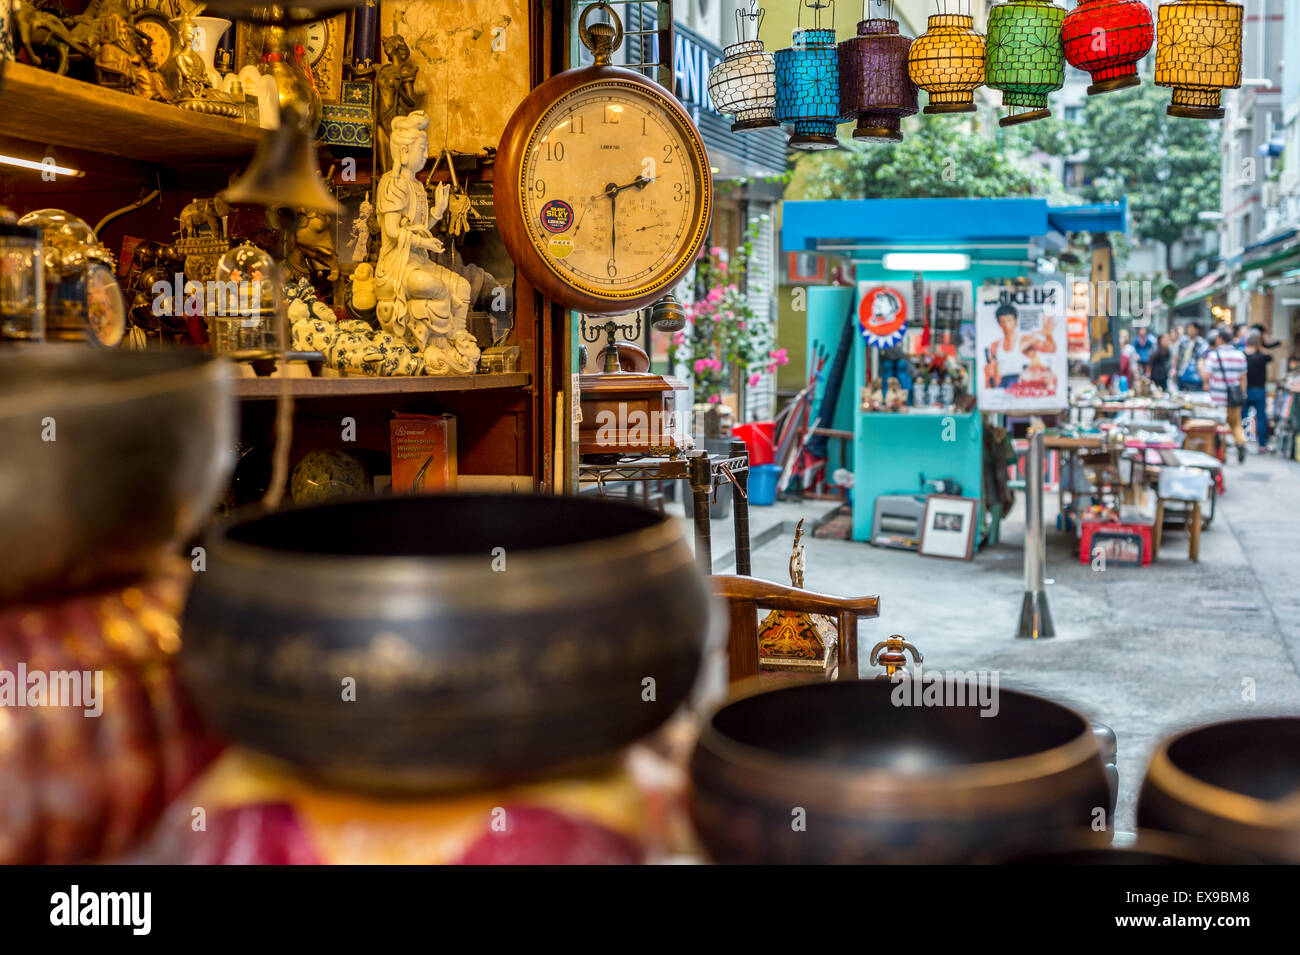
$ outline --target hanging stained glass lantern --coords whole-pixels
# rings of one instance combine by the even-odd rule
[[[913,38],[899,34],[899,22],[893,17],[893,0],[864,0],[864,19],[857,24],[857,35],[840,43],[838,47],[839,95],[841,113],[845,120],[858,122],[853,134],[854,139],[902,141],[901,118],[915,114],[918,109],[918,92],[909,75],[908,56]],[[869,5],[871,12],[887,14],[879,17],[867,16]]]
[[[908,57],[909,76],[915,85],[929,93],[929,102],[923,111],[927,114],[974,112],[973,92],[985,82],[985,38],[974,29],[973,16],[942,13],[928,17],[926,32],[913,42]]]
[[[802,0],[791,47],[775,52],[776,118],[793,128],[790,143],[792,147],[807,150],[837,148],[836,126],[840,119],[838,88],[838,63],[834,25],[833,0]],[[802,9],[806,7],[812,11],[814,27],[804,29],[801,24]],[[820,22],[822,10],[831,6],[831,28],[822,28]]]
[[[737,8],[736,18],[738,42],[723,48],[724,59],[710,71],[708,86],[709,98],[719,111],[733,116],[732,132],[778,126],[775,116],[775,68],[773,55],[765,50],[762,40],[757,38],[766,12],[753,1],[748,11]],[[746,40],[746,20],[751,24],[754,39]]]
[[[1062,40],[1066,59],[1072,66],[1090,73],[1093,81],[1086,91],[1090,96],[1140,85],[1136,64],[1149,53],[1154,42],[1154,23],[1150,10],[1142,0],[1080,0],[1076,8],[1068,14],[1062,27]]]
[[[1063,87],[1065,62],[1061,33],[1066,10],[1048,0],[1009,0],[993,7],[989,13],[987,30],[986,83],[990,88],[1002,90],[1007,114],[1000,121],[1000,125],[1008,126],[1049,117],[1048,94]]]
[[[1242,77],[1242,29],[1244,8],[1241,4],[1216,0],[1178,0],[1158,7],[1155,81],[1157,85],[1173,88],[1173,98],[1166,112],[1174,117],[1209,119],[1223,118],[1224,111],[1220,104],[1222,88],[1239,88]]]

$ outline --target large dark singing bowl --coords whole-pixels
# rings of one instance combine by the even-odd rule
[[[0,602],[54,595],[137,577],[207,518],[233,464],[235,409],[228,367],[195,351],[110,351],[72,345],[10,347],[0,352],[0,575]]]
[[[707,628],[707,592],[676,524],[644,509],[583,498],[540,495],[446,495],[371,499],[284,511],[213,531],[207,543],[207,572],[198,575],[183,621],[182,672],[203,715],[228,738],[286,761],[329,784],[368,791],[417,793],[507,782],[606,756],[660,726],[686,697],[701,665]]]
[[[898,687],[882,680],[806,684],[765,692],[725,705],[706,725],[692,760],[691,815],[711,858],[722,863],[964,863],[1018,846],[1048,843],[1087,832],[1110,798],[1097,741],[1085,719],[1056,702],[1002,688],[996,716],[981,716],[977,706],[895,706],[890,697]]]
[[[1246,853],[1263,862],[1300,864],[1300,717],[1265,717],[1224,722],[1191,729],[1161,742],[1153,754],[1138,800],[1138,822],[1141,827],[1184,834]]]

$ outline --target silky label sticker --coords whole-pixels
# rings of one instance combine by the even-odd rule
[[[551,233],[562,233],[567,231],[573,224],[574,219],[572,205],[562,200],[554,199],[547,202],[540,210],[540,220],[543,227]]]

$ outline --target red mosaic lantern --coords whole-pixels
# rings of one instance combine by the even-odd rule
[[[1151,12],[1142,0],[1080,0],[1077,6],[1066,18],[1061,29],[1066,60],[1072,65],[1091,74],[1093,82],[1087,89],[1089,96],[1140,85],[1136,66],[1150,51],[1154,42],[1154,24]]]

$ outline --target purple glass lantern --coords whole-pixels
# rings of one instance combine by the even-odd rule
[[[901,142],[903,138],[900,128],[901,118],[918,112],[918,91],[909,74],[908,58],[913,38],[899,34],[899,24],[893,17],[893,2],[888,3],[888,17],[862,19],[857,26],[857,35],[838,44],[839,98],[842,120],[858,122],[853,134],[855,139]],[[865,0],[865,4],[880,5],[882,0]]]

